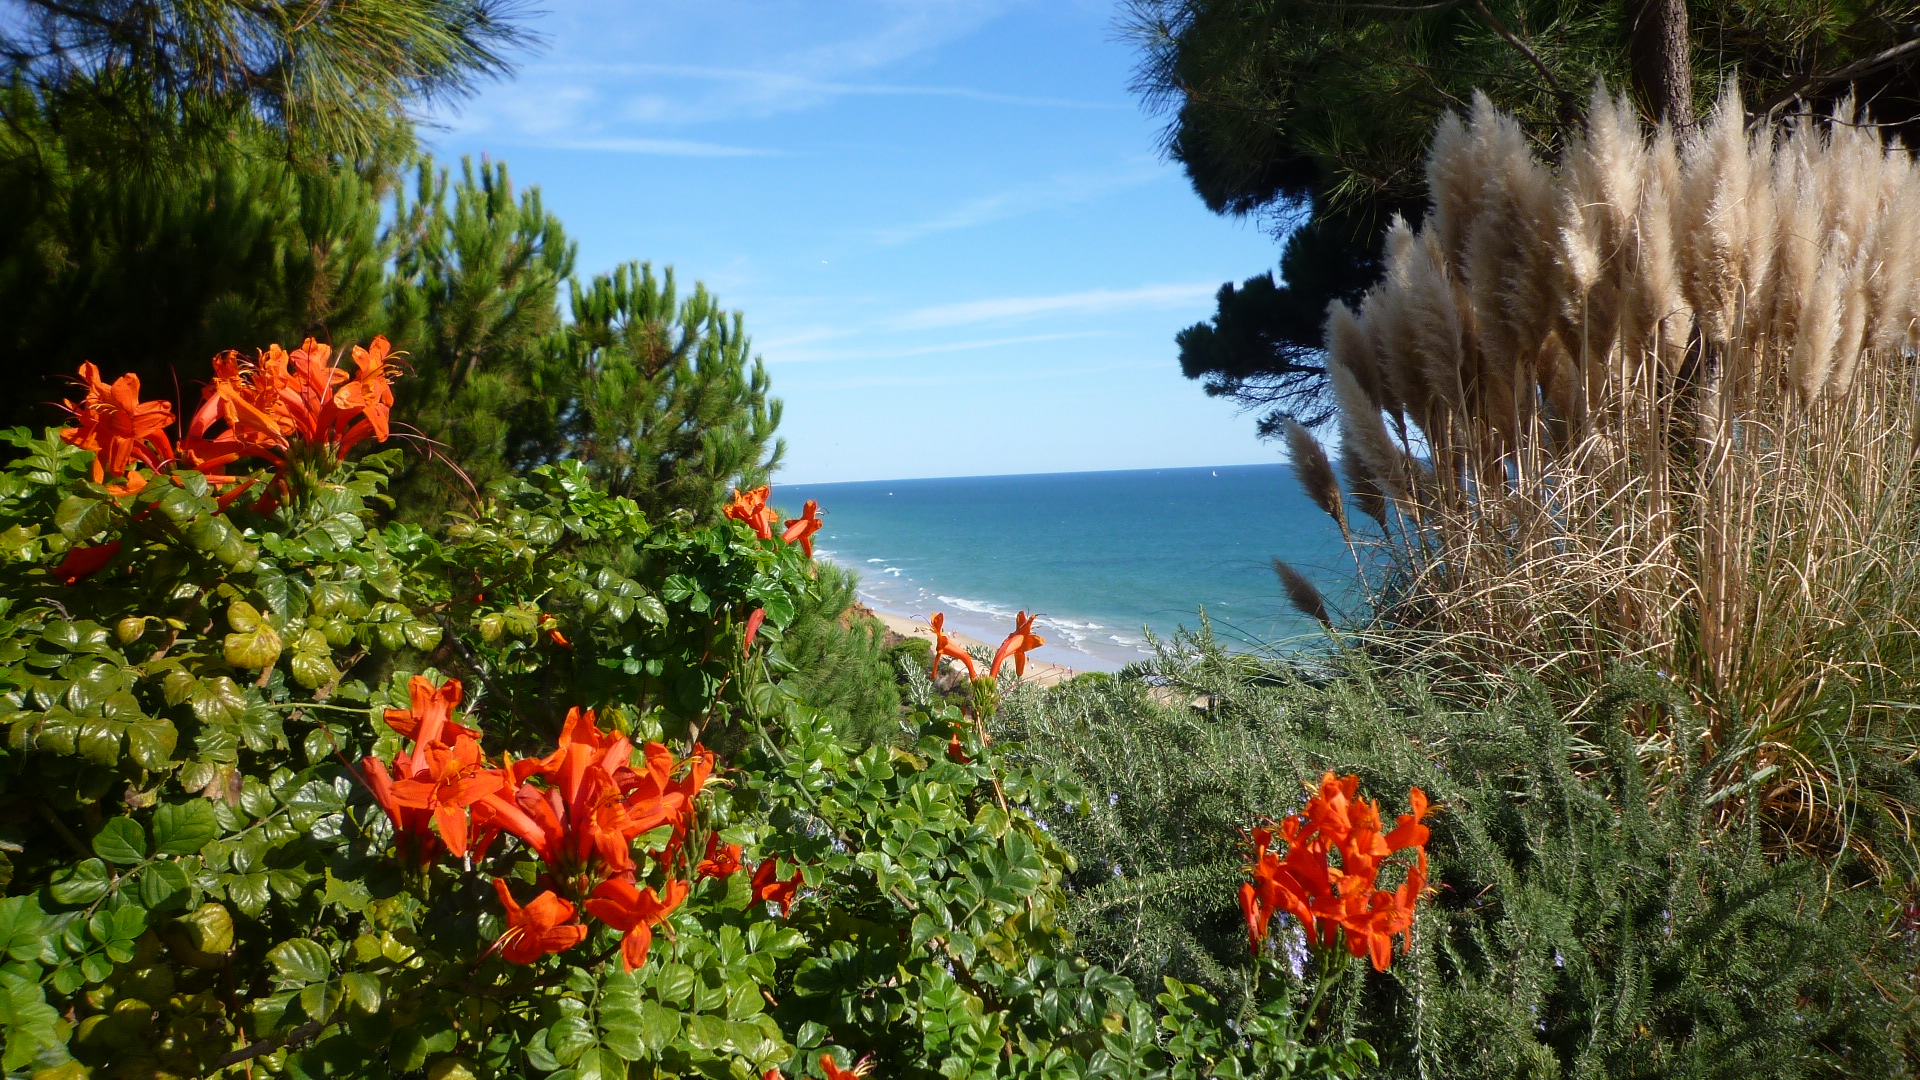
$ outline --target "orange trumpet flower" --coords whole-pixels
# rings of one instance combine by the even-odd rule
[[[96,573],[107,565],[121,549],[121,541],[115,540],[100,545],[70,548],[53,572],[54,577],[67,585],[72,585]]]
[[[736,490],[724,513],[726,517],[743,522],[761,539],[769,539],[773,537],[774,510],[767,504],[771,489],[768,485],[744,492]]]
[[[1409,792],[1412,814],[1402,815],[1392,833],[1382,834],[1378,804],[1359,797],[1357,776],[1337,777],[1329,770],[1303,812],[1282,820],[1279,831],[1288,848],[1283,859],[1272,852],[1272,831],[1261,827],[1252,831],[1249,879],[1239,890],[1240,905],[1247,922],[1251,948],[1257,956],[1268,934],[1268,920],[1282,909],[1299,919],[1311,948],[1330,949],[1342,938],[1355,957],[1366,956],[1377,970],[1386,970],[1391,961],[1393,937],[1405,935],[1412,925],[1415,904],[1425,888],[1427,828],[1419,822],[1429,812],[1428,800],[1418,787]],[[1399,887],[1391,891],[1375,887],[1382,863],[1397,851],[1414,849],[1417,858]],[[1331,865],[1329,855],[1339,853],[1339,865]]]
[[[787,520],[785,529],[781,535],[783,542],[790,543],[799,542],[805,555],[811,559],[813,552],[812,536],[822,528],[822,523],[818,516],[818,505],[816,500],[809,499],[805,502],[801,518]]]
[[[989,667],[989,676],[997,677],[1003,663],[1011,657],[1017,676],[1023,676],[1027,653],[1045,644],[1044,639],[1032,632],[1035,618],[1023,611],[1017,614],[1016,629],[1001,643]]]
[[[461,737],[477,740],[479,732],[453,721],[450,714],[463,698],[463,686],[459,680],[451,678],[437,688],[428,678],[415,675],[409,681],[410,706],[406,710],[387,709],[383,717],[385,723],[404,738],[414,740],[416,746],[406,765],[408,776],[419,775],[430,767],[429,748],[449,745],[452,740]]]
[[[720,844],[718,833],[710,835],[704,857],[696,867],[696,874],[701,877],[724,878],[738,872],[741,867],[741,846],[737,844]]]
[[[933,662],[930,678],[938,679],[941,657],[950,657],[962,663],[971,678],[978,678],[974,662],[970,654],[953,642],[944,627],[944,613],[933,613],[928,621],[935,635]]]
[[[385,441],[389,434],[389,417],[394,398],[390,383],[393,370],[387,363],[391,346],[384,336],[376,336],[366,349],[356,346],[351,350],[356,371],[334,395],[332,405],[343,414],[358,413],[363,417],[378,441]]]
[[[563,952],[586,938],[587,928],[575,921],[576,907],[549,890],[543,892],[524,908],[514,900],[504,880],[496,878],[493,883],[508,917],[508,928],[496,941],[494,947],[511,963],[528,964],[546,955]]]
[[[484,767],[478,743],[473,738],[462,736],[455,739],[451,748],[428,746],[429,767],[415,776],[392,783],[391,798],[399,807],[430,811],[444,844],[455,857],[464,859],[468,852],[468,807],[501,790],[502,778]]]
[[[765,618],[765,608],[756,608],[748,617],[745,624],[743,640],[743,653],[749,653]]]
[[[600,884],[584,904],[587,911],[613,929],[624,933],[621,950],[624,971],[631,972],[644,964],[652,939],[652,927],[663,922],[684,899],[688,891],[687,882],[670,880],[666,881],[664,898],[650,887],[638,889],[630,879],[614,878]]]
[[[79,382],[87,390],[81,402],[65,401],[62,407],[74,416],[79,426],[61,430],[61,437],[67,444],[95,453],[91,466],[94,483],[103,483],[106,476],[124,476],[139,462],[158,472],[175,454],[165,430],[174,420],[171,403],[163,401],[141,402],[139,376],[128,372],[111,384],[102,381],[97,366],[87,361],[79,366]]]
[[[827,1080],[865,1080],[872,1068],[871,1056],[864,1057],[850,1069],[842,1068],[831,1054],[822,1054],[819,1061],[821,1069]]]
[[[803,879],[801,870],[796,868],[792,879],[778,880],[775,876],[777,869],[775,858],[767,858],[758,865],[751,880],[752,902],[773,902],[780,905],[782,917],[789,915],[795,894]]]

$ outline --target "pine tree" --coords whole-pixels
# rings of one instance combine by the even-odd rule
[[[274,135],[242,117],[225,145],[184,148],[164,171],[128,168],[116,158],[121,133],[91,114],[51,112],[19,86],[3,93],[8,121],[0,129],[0,285],[0,358],[21,392],[0,408],[0,424],[43,424],[57,418],[45,403],[67,396],[62,382],[84,360],[138,374],[146,385],[171,394],[181,372],[203,372],[207,358],[223,349],[302,339],[351,340],[368,332],[379,302],[381,271],[374,183],[352,170],[298,167],[273,153]]]
[[[1804,102],[1823,112],[1849,95],[1867,104],[1880,131],[1912,147],[1920,133],[1920,73],[1911,4],[1874,0],[1852,7],[1788,0],[1763,5],[1683,4],[1676,0],[1636,0],[1603,4],[1519,0],[1389,4],[1359,0],[1324,0],[1279,4],[1258,0],[1128,0],[1128,30],[1143,54],[1136,90],[1171,115],[1164,143],[1208,208],[1219,214],[1263,217],[1282,243],[1280,283],[1266,273],[1221,290],[1215,317],[1179,335],[1182,372],[1261,414],[1262,434],[1277,434],[1286,415],[1309,420],[1327,416],[1319,335],[1329,301],[1352,302],[1376,278],[1381,239],[1394,213],[1417,217],[1425,183],[1422,164],[1435,123],[1482,91],[1520,120],[1535,147],[1557,152],[1574,133],[1595,80],[1631,91],[1642,117],[1687,124],[1717,95],[1723,79],[1737,74],[1749,111],[1769,119]]]
[[[418,165],[413,199],[396,194],[391,243],[395,254],[384,319],[389,339],[406,354],[411,373],[396,385],[396,414],[421,437],[430,453],[398,480],[396,489],[403,515],[421,519],[450,504],[479,496],[490,482],[561,454],[545,406],[535,395],[535,375],[560,324],[556,301],[559,285],[570,274],[575,251],[557,218],[545,211],[537,187],[516,194],[504,163],[464,161],[458,184],[429,160]]]
[[[885,647],[885,628],[875,619],[854,614],[856,577],[852,572],[828,563],[815,563],[816,581],[797,606],[795,619],[781,635],[777,651],[781,664],[790,669],[781,680],[785,689],[834,720],[837,729],[859,743],[887,743],[901,734],[898,692],[893,663]]]
[[[282,151],[312,162],[364,158],[412,143],[412,110],[420,101],[463,97],[485,79],[508,71],[508,52],[531,42],[509,0],[263,0],[14,0],[0,24],[0,60],[12,82],[43,98],[60,98],[113,121],[120,150],[146,165],[163,168],[183,142],[217,143],[241,116],[262,120],[282,137]]]
[[[540,396],[552,405],[553,434],[567,455],[583,460],[609,491],[633,498],[654,517],[684,508],[703,521],[715,519],[729,487],[751,488],[765,483],[783,455],[785,442],[774,437],[781,402],[768,396],[770,382],[762,362],[753,355],[739,312],[726,312],[702,284],[684,299],[678,297],[671,267],[657,278],[649,264],[632,262],[571,289],[571,321],[541,371]]]

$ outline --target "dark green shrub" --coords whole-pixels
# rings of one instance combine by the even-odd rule
[[[1372,1042],[1388,1075],[1468,1077],[1554,1076],[1691,1077],[1908,1075],[1916,1048],[1912,964],[1891,920],[1897,907],[1867,884],[1848,889],[1848,868],[1767,859],[1749,826],[1719,820],[1719,808],[1703,805],[1696,779],[1724,762],[1643,760],[1621,722],[1635,704],[1666,697],[1652,678],[1625,679],[1586,717],[1587,729],[1614,732],[1604,746],[1572,743],[1564,720],[1532,696],[1466,709],[1426,693],[1409,673],[1385,673],[1356,659],[1305,679],[1282,663],[1255,682],[1207,642],[1182,641],[1154,666],[1174,697],[1207,696],[1206,712],[1166,707],[1145,682],[1071,683],[1043,694],[1013,696],[1001,713],[1006,735],[1065,768],[1083,789],[1088,812],[1042,815],[1078,864],[1067,880],[1069,923],[1087,956],[1150,987],[1169,975],[1231,994],[1242,982],[1243,932],[1223,895],[1240,877],[1239,831],[1258,819],[1295,811],[1322,770],[1358,771],[1369,790],[1395,791],[1418,784],[1440,803],[1431,847],[1437,902],[1416,924],[1414,951],[1387,974],[1348,983],[1341,1027]]]
[[[900,696],[894,680],[896,674],[883,645],[885,628],[876,620],[853,614],[855,575],[832,564],[815,563],[813,581],[797,603],[793,620],[780,634],[775,651],[783,685],[793,696],[833,719],[836,728],[860,743],[889,742],[902,737]]]

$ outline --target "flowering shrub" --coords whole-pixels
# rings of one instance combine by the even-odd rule
[[[973,717],[951,708],[903,717],[907,744],[855,750],[779,680],[781,639],[808,588],[817,505],[782,523],[765,489],[738,494],[721,526],[658,525],[566,464],[534,470],[435,532],[381,521],[393,451],[349,456],[389,437],[386,352],[378,341],[343,372],[321,346],[222,359],[193,411],[141,400],[137,380],[106,382],[90,367],[66,432],[10,436],[22,456],[0,474],[0,879],[0,1009],[6,1070],[40,1077],[248,1075],[337,1076],[791,1076],[1196,1075],[1269,1060],[1322,1069],[1292,1030],[1241,1022],[1193,988],[1171,988],[1156,1010],[1115,977],[1076,959],[1057,923],[1066,858],[1028,810],[1074,800],[1044,768],[1011,768],[980,720],[999,692],[991,677],[975,683]],[[1042,643],[1024,618],[989,674]]]
[[[1256,827],[1251,833],[1250,881],[1240,887],[1240,904],[1248,926],[1250,948],[1257,957],[1269,938],[1273,913],[1283,910],[1298,919],[1309,947],[1317,953],[1336,953],[1343,942],[1354,957],[1369,957],[1375,970],[1386,971],[1391,962],[1392,936],[1405,934],[1413,923],[1415,903],[1426,886],[1428,828],[1420,823],[1429,810],[1425,795],[1417,786],[1408,793],[1413,813],[1400,815],[1394,829],[1383,834],[1378,804],[1358,797],[1358,776],[1337,777],[1329,770],[1303,812],[1283,819],[1279,829],[1288,849],[1284,860],[1271,850],[1273,830]],[[1417,857],[1400,885],[1391,891],[1375,888],[1382,863],[1397,851],[1412,849]],[[1337,852],[1337,864],[1328,857]]]

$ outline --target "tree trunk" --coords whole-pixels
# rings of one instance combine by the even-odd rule
[[[1630,55],[1632,86],[1651,120],[1671,122],[1677,129],[1690,126],[1694,120],[1688,17],[1685,0],[1628,0],[1632,19]]]

